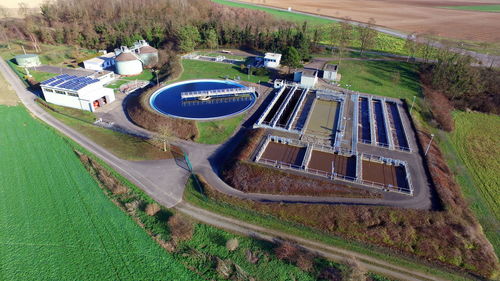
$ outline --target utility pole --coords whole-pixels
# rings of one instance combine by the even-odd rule
[[[414,105],[416,97],[417,96],[413,96],[413,99],[410,110],[410,115],[411,115]]]
[[[426,156],[430,148],[432,142],[435,135],[433,134],[431,134],[431,138],[429,142],[425,152],[424,155],[425,156]]]

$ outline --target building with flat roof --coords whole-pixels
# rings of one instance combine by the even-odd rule
[[[323,79],[329,80],[332,81],[337,81],[338,77],[339,78],[337,74],[338,70],[338,65],[334,64],[327,64],[324,66],[323,73]]]
[[[85,69],[89,69],[93,70],[100,71],[111,68],[115,65],[115,53],[111,52],[83,61],[84,67]]]
[[[100,72],[90,77],[81,77],[65,74],[64,74],[51,78],[40,83],[41,88],[46,101],[54,104],[93,112],[98,108],[114,101],[115,99],[114,91],[112,89],[103,87],[103,85],[109,77],[111,72]]]
[[[276,68],[280,66],[280,62],[282,55],[277,53],[265,53],[264,60],[264,66],[267,67],[272,68]]]
[[[312,69],[303,69],[305,70],[295,72],[294,75],[294,82],[299,83],[301,87],[308,88],[314,88],[318,80],[318,70]]]

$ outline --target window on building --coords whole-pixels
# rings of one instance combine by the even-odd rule
[[[78,97],[78,94],[74,92],[67,92],[67,95],[75,97]]]
[[[53,90],[51,89],[44,89],[46,93],[47,92],[51,92],[52,94]]]
[[[55,93],[65,95],[66,93],[64,91],[56,90],[55,89]]]

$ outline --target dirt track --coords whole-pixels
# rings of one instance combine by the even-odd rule
[[[375,19],[377,25],[407,32],[415,32],[457,39],[491,42],[500,42],[500,13],[493,13],[469,11],[463,11],[438,8],[444,6],[457,6],[493,4],[499,4],[494,0],[339,0],[335,1],[327,0],[240,0],[238,1],[283,8],[290,7],[294,10],[340,18],[348,17],[356,21],[366,22],[371,18]]]

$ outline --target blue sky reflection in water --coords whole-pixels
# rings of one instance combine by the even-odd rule
[[[207,101],[183,101],[181,98],[181,93],[184,92],[206,90],[224,89],[244,86],[234,82],[218,80],[192,80],[177,83],[167,86],[152,95],[150,102],[152,107],[156,110],[164,114],[176,117],[191,119],[216,119],[238,114],[250,108],[255,103],[256,99],[254,94],[250,95],[245,95],[238,97],[215,98]]]

